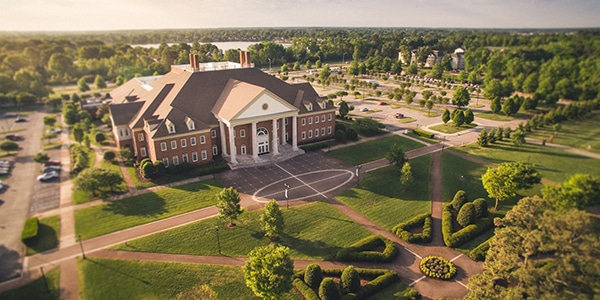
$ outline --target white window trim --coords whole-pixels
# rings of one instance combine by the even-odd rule
[[[179,166],[179,157],[176,155],[172,157],[173,163],[173,165],[177,166],[178,164]]]
[[[326,118],[325,115],[322,115],[321,118],[321,122],[325,122]]]
[[[177,142],[176,140],[172,140],[171,143],[171,148],[172,150],[177,149]]]
[[[319,129],[317,129],[319,128],[315,129],[315,135],[314,133],[315,137],[319,137]]]
[[[302,131],[301,135],[301,139],[304,140],[306,139],[306,132],[304,131]]]
[[[325,134],[325,127],[322,127],[321,130],[321,135],[324,136]]]
[[[308,119],[308,123],[310,126],[313,122],[313,118],[311,115]]]
[[[164,157],[162,160],[166,168],[167,167],[169,166],[169,161],[168,157]]]
[[[318,123],[319,123],[319,116],[315,116],[315,124]]]
[[[332,114],[329,114],[328,117],[328,121],[331,121],[332,119]]]
[[[212,149],[213,155],[218,155],[218,147],[215,145],[213,145]]]
[[[165,142],[161,142],[160,147],[161,147],[161,151],[167,151],[167,143]]]
[[[191,146],[195,146],[196,144],[196,137],[192,137],[191,136],[190,141]]]
[[[247,151],[246,150],[246,146],[247,145],[243,144],[241,146],[241,155],[246,155]]]
[[[138,141],[144,141],[144,134],[142,133],[138,133]]]
[[[180,140],[181,148],[183,148],[187,147],[187,142],[185,138]]]
[[[147,156],[147,152],[145,147],[141,147],[140,150],[140,155],[141,157],[145,157]]]
[[[176,133],[176,132],[174,124],[169,124],[168,127],[168,132],[171,134]]]
[[[211,136],[212,138],[216,138],[217,136],[216,130],[212,129],[214,130],[211,130]]]
[[[301,125],[304,126],[305,126],[306,122],[306,120],[307,119],[303,118],[301,120]]]
[[[245,129],[240,129],[240,137],[245,137]]]
[[[309,130],[308,133],[308,138],[311,139],[312,137],[312,130]]]
[[[193,162],[197,162],[198,160],[198,156],[197,152],[192,152],[192,160]]]
[[[187,153],[183,154],[182,155],[182,162],[185,163],[189,163],[189,158]]]
[[[330,126],[328,126],[328,134],[331,134],[332,130],[332,127]]]
[[[202,150],[201,155],[202,160],[207,160],[208,156],[207,157],[207,152],[206,150]]]
[[[200,144],[204,144],[206,143],[206,139],[204,135],[201,135],[200,138]]]

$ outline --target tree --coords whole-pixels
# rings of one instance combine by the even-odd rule
[[[467,194],[466,193],[464,190],[458,190],[455,194],[451,203],[452,207],[458,212],[464,204],[468,202]]]
[[[469,107],[464,113],[465,123],[467,124],[471,124],[474,120],[474,115],[471,109]]]
[[[53,106],[51,107],[55,110],[61,105],[62,101],[63,100],[59,97],[49,97],[45,102],[46,105]]]
[[[338,288],[332,278],[328,277],[329,278],[324,278],[319,287],[318,293],[321,300],[339,300],[340,298],[340,294]]]
[[[175,299],[178,300],[217,300],[218,296],[216,292],[207,284],[203,284],[201,285],[197,285],[193,287],[178,294]]]
[[[490,105],[490,108],[493,114],[496,114],[501,111],[502,108],[500,100],[500,97],[494,97]]]
[[[496,201],[494,208],[496,211],[498,208],[499,202],[515,196],[518,189],[525,188],[530,188],[535,184],[541,182],[541,176],[538,171],[529,164],[513,162],[508,163],[503,163],[495,168],[488,167],[486,173],[482,175],[482,183],[490,198],[494,198]]]
[[[397,144],[398,143],[394,143],[386,154],[386,157],[390,163],[394,164],[398,167],[400,168],[400,166],[404,164],[407,160],[402,146]]]
[[[452,115],[452,119],[455,125],[456,126],[458,127],[465,123],[465,119],[464,112],[461,110],[455,110]]]
[[[330,65],[325,65],[321,70],[319,73],[319,78],[323,81],[327,80],[331,74],[331,72],[329,66]]]
[[[424,99],[425,100],[429,100],[432,95],[433,95],[432,91],[428,90],[424,90],[423,92],[422,90],[422,95]]]
[[[77,125],[73,127],[73,136],[76,142],[81,143],[83,140],[84,134],[84,130],[80,127],[82,126]]]
[[[359,291],[361,287],[360,282],[360,277],[358,273],[353,266],[347,266],[342,272],[340,280],[340,287],[342,294],[355,293]]]
[[[106,137],[104,133],[99,131],[100,132],[97,132],[94,136],[94,138],[97,143],[101,143],[105,141],[106,139]]]
[[[43,121],[44,125],[52,127],[53,126],[54,126],[57,120],[55,115],[47,115],[43,117]]]
[[[235,226],[234,222],[237,218],[242,212],[240,205],[240,197],[237,191],[232,187],[224,188],[217,196],[217,206],[220,218],[227,219],[229,220],[229,226]]]
[[[50,158],[49,157],[46,153],[40,153],[42,152],[38,153],[33,157],[33,161],[38,163],[43,164],[49,161]]]
[[[506,116],[510,116],[512,113],[512,106],[514,106],[513,99],[511,98],[507,98],[509,99],[506,99],[503,106],[502,107],[502,111]]]
[[[511,136],[511,140],[514,145],[518,147],[524,144],[525,144],[526,140],[525,139],[525,133],[519,129],[517,129],[517,130],[513,132]]]
[[[115,159],[116,155],[113,151],[105,151],[103,154],[103,159],[107,161],[111,162]]]
[[[344,143],[346,141],[347,137],[345,131],[341,130],[336,130],[335,133],[335,139],[337,142]]]
[[[122,148],[120,149],[119,149],[118,153],[120,157],[126,165],[132,165],[133,163],[133,154],[129,148]]]
[[[487,202],[486,200],[482,198],[478,198],[473,201],[473,203],[476,213],[476,218],[479,219],[487,216],[488,214],[488,207]]]
[[[465,227],[476,222],[476,217],[477,215],[474,204],[470,202],[468,202],[463,205],[460,209],[457,216],[457,221],[461,226]]]
[[[113,192],[115,187],[116,187],[124,182],[118,171],[111,170],[100,168],[90,168],[82,171],[78,175],[74,180],[73,189],[89,193],[94,197],[101,196],[106,190]]]
[[[281,245],[273,244],[267,246],[254,248],[248,255],[248,259],[243,268],[244,276],[246,284],[255,294],[255,295],[264,299],[278,299],[284,294],[290,291],[292,287],[293,263],[289,255],[289,248]]]
[[[104,79],[101,75],[96,75],[94,82],[95,85],[97,89],[102,89],[107,87],[106,83]]]
[[[276,200],[273,199],[267,203],[261,216],[261,221],[262,227],[265,232],[265,235],[273,241],[278,240],[279,234],[283,231],[284,225],[284,221],[282,213]]]
[[[483,128],[480,133],[477,140],[477,144],[481,147],[487,147],[489,142],[488,135],[486,128]]]
[[[12,151],[17,151],[19,150],[19,146],[17,143],[10,141],[5,141],[1,143],[0,144],[0,150],[7,152],[5,153],[9,153]]]
[[[342,119],[348,118],[347,117],[347,116],[350,110],[349,111],[349,107],[346,101],[340,101],[339,106],[339,114]]]
[[[405,191],[407,190],[410,185],[414,182],[414,179],[411,166],[409,162],[407,160],[403,165],[401,170],[401,174],[400,181]]]
[[[318,289],[321,284],[323,280],[323,274],[322,270],[318,264],[314,263],[315,264],[310,264],[306,267],[304,275],[304,282],[309,286],[314,289]]]
[[[550,200],[553,206],[558,209],[563,209],[576,208],[582,210],[588,207],[600,204],[600,177],[587,174],[574,174],[566,181],[555,186],[553,185],[545,185],[541,192],[544,199]]]
[[[82,78],[78,80],[77,84],[78,88],[78,90],[82,92],[89,91],[90,89],[85,79],[85,78],[82,77]]]
[[[461,86],[455,89],[454,94],[452,100],[452,104],[457,106],[460,107],[466,106],[469,104],[470,100],[470,95],[467,89],[467,88]]]
[[[428,117],[430,114],[430,112],[434,105],[433,101],[429,100],[427,100],[425,104],[425,106],[428,110]]]
[[[348,95],[348,92],[341,90],[342,91],[338,91],[334,94],[338,97],[339,97],[340,100],[343,100],[343,97]]]
[[[450,113],[448,109],[446,108],[443,113],[442,116],[442,120],[444,123],[445,125],[450,119]]]

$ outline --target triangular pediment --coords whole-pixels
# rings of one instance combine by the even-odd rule
[[[233,119],[237,120],[253,118],[258,118],[262,116],[266,116],[296,111],[298,110],[290,104],[266,90],[265,90],[252,100],[246,107],[242,108],[239,112]]]

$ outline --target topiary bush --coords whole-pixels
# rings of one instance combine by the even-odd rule
[[[354,293],[358,292],[361,288],[360,281],[360,277],[358,273],[353,266],[349,266],[345,268],[341,275],[340,282],[340,289],[342,294]]]
[[[457,216],[457,221],[461,226],[465,227],[471,224],[475,223],[477,214],[476,213],[475,207],[472,203],[468,202],[470,203],[465,203],[461,208]]]
[[[377,262],[381,263],[392,262],[396,257],[398,253],[398,247],[394,242],[380,235],[374,235],[365,238],[353,244],[349,247],[341,250],[336,253],[336,259],[339,261],[349,261],[372,262]],[[375,251],[368,251],[385,245],[383,252]]]
[[[466,227],[456,232],[452,232],[452,215],[449,205],[445,205],[443,209],[442,216],[442,233],[444,242],[446,246],[451,247],[455,247],[460,245],[470,240],[474,237],[492,227],[494,224],[493,220],[494,216],[492,215],[485,218],[480,219],[477,223],[469,225]]]
[[[116,158],[116,154],[112,151],[108,150],[103,153],[103,159],[107,161],[111,162]]]
[[[36,217],[32,218],[30,218],[26,220],[22,233],[21,237],[22,241],[28,240],[29,239],[34,238],[38,235],[39,225],[39,219]]]
[[[488,213],[488,208],[487,201],[483,198],[478,198],[473,201],[473,204],[475,208],[476,214],[477,219],[484,218],[482,217],[487,217]]]
[[[336,285],[332,278],[324,278],[319,287],[319,297],[323,300],[336,300],[340,299],[340,294]]]
[[[403,240],[412,243],[426,243],[431,242],[432,238],[431,221],[431,213],[423,213],[425,214],[418,215],[412,218],[405,222],[398,224],[392,230],[393,234],[394,233]],[[411,233],[409,230],[411,229],[420,227],[420,226],[424,227],[421,233]]]
[[[491,238],[490,238],[476,247],[470,251],[469,250],[468,256],[474,260],[479,261],[484,261],[488,251],[490,247],[490,244]]]
[[[452,207],[458,212],[462,206],[463,205],[468,202],[468,199],[465,191],[461,190],[458,190],[455,195],[451,203]]]
[[[415,129],[417,128],[413,129],[413,133],[417,134],[417,135],[425,137],[430,139],[434,139],[434,134],[430,132],[420,129]]]
[[[427,256],[421,260],[420,265],[420,269],[423,274],[429,277],[439,279],[448,280],[454,277],[457,271],[455,265],[451,262],[442,257],[436,256]]]
[[[342,143],[346,141],[346,135],[345,131],[340,130],[336,130],[335,135],[335,140],[338,142]]]
[[[299,278],[294,278],[292,283],[295,288],[299,291],[306,300],[320,300],[320,299],[316,292],[304,282],[304,281]]]
[[[96,132],[95,136],[94,137],[94,138],[97,143],[101,143],[105,141],[106,139],[106,137],[104,133],[102,132]]]
[[[323,274],[322,270],[318,264],[311,264],[306,267],[306,270],[304,274],[304,282],[309,286],[314,289],[316,289],[320,286],[321,282],[323,279]]]

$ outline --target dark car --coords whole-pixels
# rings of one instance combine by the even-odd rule
[[[55,172],[60,173],[61,169],[61,167],[59,166],[47,166],[42,169],[42,173],[44,173]]]
[[[9,134],[5,136],[5,138],[11,141],[18,141],[22,140],[22,137],[16,134]]]
[[[57,160],[49,160],[48,162],[44,163],[44,165],[45,167],[50,166],[60,166],[61,164],[61,162]]]
[[[26,119],[23,117],[19,117],[21,116],[17,117],[16,116],[15,122],[26,122]]]

